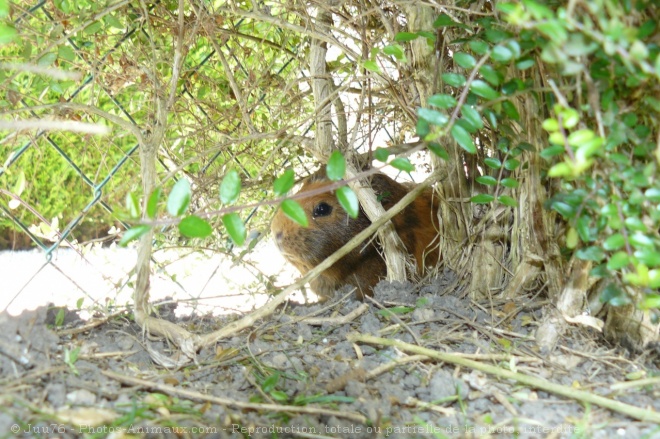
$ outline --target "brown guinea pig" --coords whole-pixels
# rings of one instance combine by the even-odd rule
[[[333,190],[298,200],[309,219],[309,226],[304,228],[286,217],[279,209],[272,222],[271,229],[277,245],[285,258],[304,275],[372,223],[360,209],[357,219],[350,218],[338,202]],[[331,297],[335,290],[346,284],[355,285],[357,297],[361,300],[364,295],[373,296],[373,288],[386,274],[386,266],[380,246],[375,238],[361,244],[318,276],[310,285],[314,292],[323,298]],[[436,266],[439,256],[437,241],[437,204],[432,189],[428,189],[396,216],[392,220],[396,230],[409,253],[415,257],[419,274],[426,267]],[[410,187],[396,182],[386,175],[378,173],[371,176],[371,184],[384,209],[388,210],[408,192]],[[303,181],[300,192],[315,190],[331,184],[323,168]]]

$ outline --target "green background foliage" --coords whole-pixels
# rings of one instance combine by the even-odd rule
[[[2,215],[0,227],[8,228],[17,221],[29,226],[58,216],[61,229],[82,219],[101,229],[125,221],[135,223],[149,194],[142,194],[138,137],[164,128],[164,141],[158,147],[158,185],[168,197],[153,196],[147,216],[153,218],[158,202],[168,204],[158,215],[184,218],[182,222],[168,217],[159,239],[179,240],[174,223],[182,234],[224,248],[228,235],[242,245],[250,228],[265,229],[275,206],[292,188],[296,177],[310,173],[310,148],[317,107],[311,92],[308,61],[311,38],[326,37],[337,50],[326,63],[341,103],[355,132],[350,149],[375,152],[375,158],[405,173],[413,170],[409,161],[374,140],[376,132],[387,132],[391,145],[419,136],[440,160],[456,159],[462,168],[472,204],[493,210],[504,209],[518,218],[530,218],[535,212],[521,210],[532,181],[545,204],[542,215],[554,225],[563,263],[576,260],[588,262],[592,278],[603,279],[601,299],[615,306],[633,302],[643,309],[658,308],[660,280],[660,185],[656,174],[659,160],[660,56],[657,8],[652,2],[577,1],[564,5],[531,1],[498,2],[474,15],[454,6],[436,11],[432,27],[411,33],[406,27],[406,11],[395,2],[389,11],[397,28],[374,26],[356,3],[335,10],[335,33],[307,25],[309,6],[269,3],[263,12],[247,1],[228,7],[222,2],[184,2],[184,11],[172,0],[149,5],[136,2],[57,1],[42,5],[4,2],[0,0],[0,59],[6,64],[0,71],[0,109],[5,120],[52,119],[99,123],[112,127],[112,135],[104,137],[70,132],[3,131],[0,146]],[[413,64],[412,46],[419,42],[442,53],[444,68],[436,70],[434,93],[422,101],[409,90],[419,67]],[[82,74],[80,78],[63,80],[21,69],[20,63]],[[164,127],[156,124],[155,96],[174,96]],[[333,155],[327,167],[331,180],[343,179],[343,156]],[[281,203],[286,214],[303,224],[307,220],[294,200]],[[357,213],[354,195],[342,188],[340,200],[352,214]],[[184,57],[180,78],[168,89],[176,56]],[[241,211],[239,206],[261,202],[262,208]],[[24,200],[20,207],[10,206],[12,194]],[[133,197],[126,210],[120,208],[129,193]],[[147,229],[142,226],[128,236],[136,238]],[[74,227],[73,238],[87,238]],[[539,112],[530,115],[531,101]],[[183,36],[178,20],[183,12]]]

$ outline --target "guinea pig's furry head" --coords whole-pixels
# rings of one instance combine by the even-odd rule
[[[309,225],[306,229],[290,219],[279,209],[272,222],[271,229],[277,245],[285,258],[302,271],[309,270],[322,261],[341,247],[360,231],[369,226],[370,222],[361,211],[356,219],[350,218],[338,202],[334,191],[323,190],[332,184],[320,171],[305,180],[298,193],[311,192],[318,192],[314,195],[297,200],[304,210],[309,221]],[[360,247],[348,256],[359,257]]]

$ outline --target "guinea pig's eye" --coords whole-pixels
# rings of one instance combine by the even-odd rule
[[[313,216],[314,218],[327,216],[331,214],[333,207],[328,204],[325,202],[319,202],[314,208],[313,212]]]

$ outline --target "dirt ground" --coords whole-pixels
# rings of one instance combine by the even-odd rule
[[[643,410],[633,416],[643,417],[644,410],[660,415],[660,389],[657,362],[649,353],[634,355],[607,345],[599,334],[584,328],[572,328],[552,353],[539,352],[533,340],[543,306],[529,295],[515,302],[473,303],[457,287],[458,281],[448,272],[428,285],[380,283],[373,302],[357,302],[347,293],[327,302],[308,306],[290,304],[256,326],[197,354],[197,363],[171,370],[155,365],[153,355],[176,355],[176,349],[163,341],[146,338],[127,312],[98,317],[103,323],[80,332],[91,323],[80,320],[75,312],[42,308],[14,317],[0,313],[0,437],[191,437],[318,438],[322,437],[467,438],[660,438],[660,428],[656,422],[637,419],[603,407],[599,401],[580,400],[584,394],[598,396]],[[204,334],[240,317],[224,318],[197,316],[176,320],[190,331]],[[515,372],[556,384],[574,394],[564,395],[475,367],[476,363],[508,373]],[[407,344],[451,354],[472,363],[460,365],[451,358],[436,359],[410,351]],[[407,343],[391,347],[379,342],[354,341],[361,336],[372,336]],[[158,307],[160,316],[172,320],[175,303]]]

